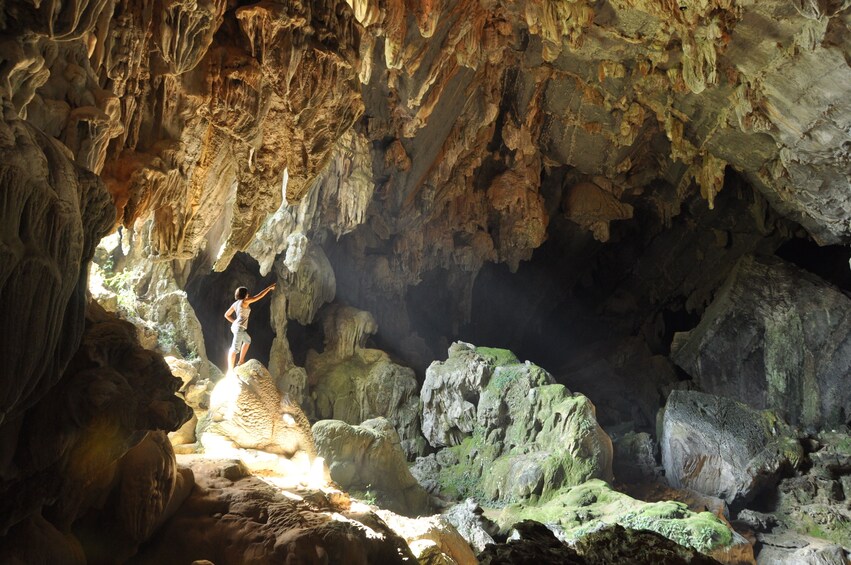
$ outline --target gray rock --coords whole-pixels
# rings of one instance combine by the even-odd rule
[[[477,555],[483,551],[487,544],[494,543],[494,539],[488,531],[494,529],[495,525],[489,522],[483,515],[483,509],[472,499],[467,499],[447,510],[442,514],[458,531],[461,536],[469,543]]]
[[[398,434],[392,424],[385,418],[376,418],[364,422],[359,426],[353,426],[338,420],[322,420],[315,423],[312,430],[318,452],[325,460],[329,467],[331,478],[344,489],[367,490],[375,493],[381,506],[401,514],[410,516],[425,513],[430,507],[429,496],[409,471],[405,455],[402,450]]]
[[[746,401],[756,408],[772,408],[790,423],[814,429],[843,425],[851,414],[851,388],[848,384],[851,373],[851,298],[817,277],[777,258],[745,256],[736,266],[695,329],[674,341],[678,345],[672,354],[673,360],[697,380],[704,391]]]
[[[757,565],[847,565],[849,561],[849,554],[840,546],[792,534],[775,535],[771,534],[762,534],[757,537],[763,546],[756,559]]]
[[[774,515],[763,513],[748,509],[744,509],[738,515],[735,521],[745,525],[756,532],[762,532],[771,531],[772,528],[777,525],[777,519]]]
[[[474,346],[461,342],[456,342],[450,347],[448,359],[444,362],[435,361],[427,370],[421,393],[423,404],[422,431],[429,443],[434,447],[458,445],[463,439],[471,434],[476,420],[476,407],[475,402],[490,379],[495,366],[477,353]]]
[[[749,500],[765,487],[775,485],[783,467],[797,465],[803,455],[800,444],[792,438],[788,427],[770,411],[757,411],[735,401],[698,392],[672,391],[663,415],[661,444],[662,460],[668,482],[675,487],[686,487],[701,493],[722,498],[729,504],[738,504]]]
[[[649,434],[645,433],[628,432],[622,436],[613,439],[613,470],[616,480],[627,483],[636,483],[655,480],[660,476],[660,467],[656,460],[657,447]]]

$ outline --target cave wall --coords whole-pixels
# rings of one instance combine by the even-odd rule
[[[734,3],[727,0],[646,2],[642,0],[418,3],[366,0],[243,4],[113,0],[66,3],[5,1],[0,19],[0,154],[0,295],[3,301],[0,397],[0,460],[4,491],[23,497],[5,527],[32,521],[54,499],[27,486],[42,472],[57,489],[87,435],[78,431],[103,421],[114,387],[147,390],[138,421],[123,423],[105,460],[112,464],[147,430],[178,427],[186,415],[158,358],[146,358],[129,329],[119,331],[141,363],[139,384],[112,354],[85,351],[86,305],[86,271],[97,241],[118,224],[132,230],[149,221],[144,259],[195,261],[223,271],[238,251],[249,250],[264,277],[276,263],[278,279],[292,280],[301,300],[277,310],[306,323],[332,295],[327,270],[319,258],[315,286],[302,287],[286,258],[300,249],[321,249],[335,275],[337,299],[374,313],[381,331],[375,340],[419,366],[473,322],[477,277],[487,263],[503,264],[509,273],[536,268],[535,252],[549,239],[565,262],[590,262],[590,269],[554,269],[565,287],[550,291],[569,309],[571,299],[598,305],[593,315],[616,321],[617,332],[642,334],[655,352],[665,348],[672,301],[687,312],[699,312],[738,254],[774,250],[785,238],[806,236],[821,244],[848,245],[851,235],[849,3],[830,0]],[[23,463],[29,455],[19,439],[30,421],[72,385],[85,388],[83,405],[61,406],[50,412],[71,420],[43,437],[60,443],[44,461]],[[433,295],[450,304],[432,336],[409,304]],[[77,510],[47,517],[65,533]],[[528,320],[543,307],[531,305]]]

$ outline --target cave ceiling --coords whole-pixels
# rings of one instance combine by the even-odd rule
[[[513,270],[546,240],[553,217],[566,218],[601,242],[609,240],[613,223],[630,221],[638,207],[651,211],[662,225],[679,215],[684,201],[698,193],[711,210],[729,169],[737,171],[776,212],[799,224],[820,244],[847,243],[851,237],[851,84],[848,0],[719,0],[433,1],[371,0],[242,3],[217,0],[96,0],[65,3],[50,0],[38,3],[11,1],[3,5],[0,71],[5,120],[22,119],[63,143],[79,165],[100,174],[116,205],[116,226],[152,218],[149,255],[167,259],[189,259],[204,251],[218,271],[239,251],[249,249],[267,269],[293,233],[328,230],[338,238],[348,233],[352,252],[368,258],[362,272],[386,291],[401,292],[435,267],[474,276],[486,262],[505,263]]]

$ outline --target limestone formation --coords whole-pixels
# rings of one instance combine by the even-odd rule
[[[385,352],[365,347],[366,339],[377,330],[373,317],[367,312],[339,305],[330,305],[323,313],[323,324],[325,331],[325,350],[320,355],[313,351],[308,353],[306,368],[312,386],[309,403],[316,418],[341,420],[351,424],[359,424],[371,418],[382,417],[391,422],[400,436],[405,453],[412,458],[422,453],[424,447],[419,428],[419,399],[416,394],[417,383],[413,370],[393,362]]]
[[[84,536],[78,542],[71,530],[84,517],[116,515],[124,544],[121,548],[129,556],[178,505],[191,486],[191,477],[179,472],[174,462],[174,455],[163,432],[176,430],[191,417],[191,411],[175,394],[181,384],[158,354],[140,348],[133,325],[115,318],[91,302],[87,305],[85,330],[81,344],[58,383],[18,421],[16,448],[7,453],[7,465],[14,464],[17,470],[2,481],[3,532],[21,531],[30,536],[29,545],[43,544],[61,535],[67,540],[58,547],[71,547],[69,555],[82,554],[81,543],[86,555],[93,559],[98,544],[89,545]],[[14,547],[13,537],[4,537],[0,545]],[[112,500],[114,504],[104,507],[104,500]]]
[[[443,422],[451,429],[461,429],[451,416],[458,413],[463,419],[473,416],[472,429],[460,442],[439,452],[434,460],[438,468],[437,481],[441,491],[454,496],[474,496],[486,501],[511,502],[535,497],[545,501],[562,487],[579,484],[591,478],[612,479],[612,445],[610,439],[597,423],[594,407],[585,396],[570,393],[563,385],[553,384],[553,376],[530,362],[522,363],[508,350],[480,348],[458,342],[450,347],[448,363],[436,362],[430,370],[432,389],[430,398],[424,391],[424,420]],[[467,397],[478,400],[477,406],[463,399],[464,389],[451,387],[450,380],[440,378],[445,374],[463,376],[455,382],[470,382],[469,375],[482,375],[481,389],[467,392]],[[465,409],[440,413],[446,407],[469,406]],[[447,395],[445,400],[437,399],[438,394]]]
[[[399,516],[385,510],[380,510],[375,513],[395,532],[403,537],[420,563],[436,564],[441,563],[460,565],[476,565],[478,562],[472,550],[465,540],[447,519],[442,516],[438,515],[413,519]]]
[[[613,563],[630,563],[638,565],[650,565],[660,563],[683,565],[713,565],[719,562],[696,551],[679,545],[654,532],[626,529],[616,525],[592,533],[572,547],[562,543],[545,525],[529,520],[525,520],[515,525],[512,537],[506,543],[489,546],[480,557],[480,563],[491,565],[504,564],[514,564],[559,563],[569,565],[607,565]]]
[[[578,486],[565,488],[544,504],[525,502],[508,506],[497,516],[497,522],[504,531],[521,520],[534,520],[548,525],[556,530],[560,538],[572,544],[587,547],[589,552],[586,556],[592,557],[594,533],[616,524],[623,527],[654,532],[676,543],[729,564],[753,563],[753,551],[749,543],[732,529],[728,523],[709,512],[694,513],[688,510],[684,503],[670,501],[645,503],[613,490],[602,481],[593,480]],[[604,551],[597,555],[606,563]]]
[[[240,457],[243,449],[272,454],[271,466],[284,462],[279,459],[292,460],[306,470],[312,465],[316,452],[308,421],[300,407],[278,391],[272,377],[262,364],[255,360],[250,360],[229,373],[215,385],[210,398],[210,408],[204,422],[200,425],[199,440],[204,449],[220,456],[226,455]]]
[[[318,454],[323,457],[330,470],[331,479],[348,491],[354,490],[373,493],[380,506],[407,516],[426,514],[430,504],[428,495],[411,475],[398,435],[391,423],[383,418],[374,418],[355,427],[337,420],[320,420],[312,428]]]
[[[851,298],[818,278],[776,258],[764,257],[746,257],[739,262],[696,328],[686,335],[678,336],[673,359],[696,379],[705,391],[735,399],[743,399],[756,408],[771,408],[790,423],[812,429],[846,424],[851,410],[851,387],[847,387],[851,368]]]
[[[185,460],[195,475],[198,486],[157,538],[132,563],[154,563],[173,564],[198,562],[203,559],[213,563],[251,563],[266,564],[293,562],[314,564],[327,563],[416,563],[415,559],[404,540],[396,534],[375,514],[353,506],[346,497],[335,497],[319,491],[289,491],[284,493],[256,477],[249,475],[239,461],[208,459],[187,456]]]
[[[481,553],[488,544],[493,544],[494,540],[490,532],[496,529],[495,525],[483,516],[483,509],[472,499],[466,499],[445,511],[443,515],[447,521],[453,525],[459,533],[469,544],[477,555]]]
[[[739,402],[698,392],[674,391],[670,395],[662,417],[660,444],[666,479],[673,486],[690,488],[701,493],[722,498],[730,504],[740,505],[756,496],[761,490],[775,485],[784,469],[790,471],[802,462],[803,455],[802,448],[788,426],[771,411],[756,411]]]

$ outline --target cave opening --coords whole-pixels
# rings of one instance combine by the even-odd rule
[[[201,325],[209,359],[223,372],[227,366],[227,357],[233,337],[230,327],[223,315],[234,302],[234,290],[241,286],[248,288],[251,295],[257,293],[276,280],[273,275],[261,276],[258,261],[244,253],[237,253],[224,271],[218,272],[212,271],[208,263],[199,262],[190,275],[185,286],[187,297],[195,312]],[[271,324],[271,307],[270,300],[266,299],[251,304],[251,314],[249,320],[249,334],[252,340],[248,357],[256,359],[265,365],[269,365],[269,357],[274,334]]]

